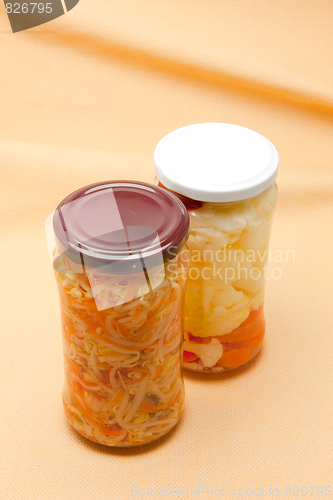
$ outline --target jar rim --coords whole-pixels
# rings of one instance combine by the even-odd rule
[[[265,137],[257,132],[242,126],[225,123],[214,122],[194,124],[179,128],[166,135],[156,146],[154,154],[154,162],[156,175],[163,185],[169,189],[194,200],[206,202],[229,202],[245,200],[259,194],[276,180],[279,161],[278,152],[272,143]]]
[[[175,258],[185,244],[189,234],[189,218],[186,208],[176,196],[154,185],[136,181],[105,181],[83,187],[73,192],[60,202],[53,216],[53,226],[56,242],[61,252],[73,262],[87,267],[104,269],[108,272],[122,273],[137,272],[141,269],[156,267]]]

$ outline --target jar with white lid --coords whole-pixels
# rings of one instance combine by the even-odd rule
[[[195,371],[208,372],[219,372],[236,368],[246,363],[256,355],[262,346],[265,332],[265,322],[263,308],[270,234],[277,197],[276,179],[279,161],[277,150],[270,141],[257,132],[237,125],[221,123],[201,123],[183,127],[168,134],[157,145],[154,156],[155,170],[158,184],[177,195],[187,208],[190,218],[190,234],[187,244],[190,260],[185,301],[184,349],[183,359],[185,368]]]
[[[146,183],[131,181],[110,181],[85,186],[70,194],[60,203],[52,217],[52,240],[49,245],[60,298],[65,374],[63,390],[63,405],[68,421],[80,434],[98,443],[109,446],[126,447],[146,444],[164,435],[177,424],[181,416],[184,404],[184,387],[182,373],[183,314],[187,264],[184,246],[188,237],[189,218],[186,209],[178,199],[163,189]]]

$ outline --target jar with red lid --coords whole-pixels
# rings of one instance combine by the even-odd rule
[[[279,160],[278,153],[270,141],[255,131],[236,125],[221,123],[203,123],[186,126],[171,132],[158,143],[154,155],[156,183],[177,195],[187,208],[190,218],[190,235],[186,245],[189,251],[190,261],[185,302],[184,349],[184,368],[202,372],[220,372],[236,368],[246,363],[256,355],[262,346],[265,332],[265,320],[263,311],[265,280],[267,276],[270,232],[277,199],[276,179]]]
[[[141,445],[159,438],[176,425],[182,413],[184,402],[184,388],[182,374],[183,311],[188,258],[184,258],[184,245],[188,237],[189,217],[184,205],[174,196],[161,188],[140,182],[114,181],[90,185],[73,192],[60,203],[53,216],[53,231],[55,243],[52,260],[60,297],[65,373],[63,392],[63,403],[66,416],[73,427],[82,435],[103,445],[122,447]]]

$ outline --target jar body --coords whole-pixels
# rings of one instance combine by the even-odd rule
[[[110,275],[99,270],[80,267],[56,250],[54,268],[60,298],[65,370],[65,380],[63,390],[63,403],[66,416],[73,427],[81,434],[91,440],[107,446],[125,447],[145,444],[165,435],[179,420],[184,406],[184,388],[182,374],[183,312],[187,269],[188,265],[182,256],[183,250],[172,260],[149,273],[150,279],[149,286],[142,276]]]
[[[270,233],[277,197],[277,187],[274,182],[260,194],[247,200],[225,203],[209,203],[192,200],[176,193],[187,207],[190,217],[190,235],[187,242],[190,258],[185,306],[184,347],[184,367],[193,371],[220,372],[236,368],[246,363],[256,355],[262,346],[265,332],[265,322],[263,310],[265,281],[267,274],[267,262],[270,251],[269,244]]]

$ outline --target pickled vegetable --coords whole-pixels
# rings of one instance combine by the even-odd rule
[[[105,445],[122,447],[145,444],[163,435],[179,421],[184,403],[184,390],[181,373],[182,337],[182,311],[186,273],[186,264],[179,255],[164,265],[164,278],[158,286],[133,300],[127,301],[121,300],[119,305],[99,310],[92,292],[92,279],[95,285],[102,283],[105,291],[108,277],[95,270],[92,278],[84,268],[79,272],[66,257],[58,256],[55,271],[61,302],[63,338],[66,377],[63,393],[63,402],[66,415],[74,428],[89,439]],[[114,277],[107,293],[119,294],[130,288],[131,283],[122,281],[115,286]],[[117,301],[120,297],[113,297],[113,301]]]
[[[189,208],[190,220],[190,234],[187,244],[190,254],[190,263],[185,304],[184,367],[195,370],[218,371],[234,368],[250,360],[258,351],[262,344],[265,331],[263,309],[266,266],[269,252],[269,237],[277,196],[277,185],[273,184],[259,195],[240,202],[224,203],[204,203],[194,209]]]

